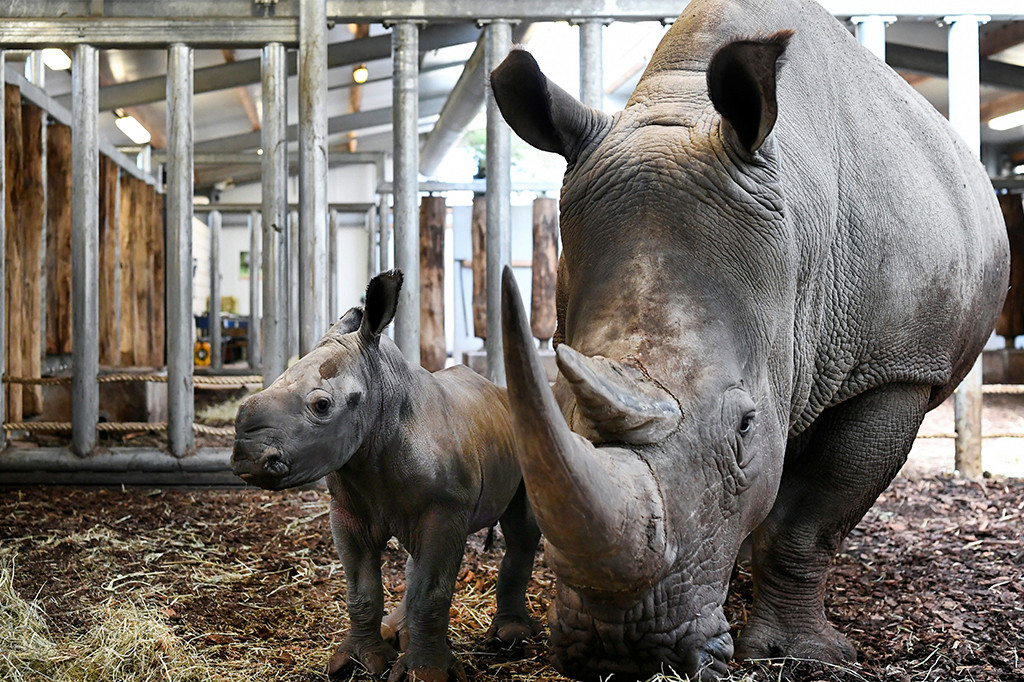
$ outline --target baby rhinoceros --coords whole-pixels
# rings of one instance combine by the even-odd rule
[[[271,490],[303,485],[325,476],[331,496],[330,518],[334,541],[345,570],[351,630],[329,661],[330,677],[348,675],[359,662],[374,674],[381,674],[395,659],[389,680],[394,682],[407,676],[422,680],[466,679],[446,640],[451,601],[468,534],[500,521],[507,548],[498,572],[497,607],[488,635],[508,646],[538,633],[539,628],[526,611],[525,594],[540,533],[526,497],[515,454],[506,392],[461,365],[433,373],[407,363],[396,345],[381,333],[394,317],[403,278],[398,270],[374,276],[367,287],[365,310],[353,308],[328,331],[316,347],[263,391],[249,398],[238,411],[232,470],[245,481]],[[381,573],[381,553],[391,537],[396,537],[409,553],[403,602],[382,622],[384,604]],[[396,641],[406,650],[400,659],[392,644]]]

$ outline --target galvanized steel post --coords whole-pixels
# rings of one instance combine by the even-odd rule
[[[77,455],[89,455],[96,446],[99,409],[98,379],[99,359],[98,292],[99,282],[98,161],[98,53],[96,47],[78,44],[74,50],[72,64],[72,308],[73,326],[72,367],[72,448]]]
[[[250,235],[249,268],[250,295],[249,300],[249,324],[247,334],[247,349],[250,368],[258,371],[262,366],[261,310],[260,291],[262,229],[261,212],[253,210],[249,214],[248,226]]]
[[[390,250],[391,234],[390,209],[387,194],[380,194],[377,210],[379,231],[379,249],[378,266],[380,271],[385,271],[391,268]]]
[[[600,19],[588,19],[579,22],[580,62],[580,99],[584,104],[597,109],[602,109],[604,96],[603,75],[603,33],[604,21]]]
[[[501,115],[489,85],[486,112],[486,193],[487,335],[485,341],[488,379],[500,386],[505,386],[505,377],[501,322],[501,280],[503,267],[510,263],[511,239],[511,188],[510,167],[511,161],[510,138],[511,132]],[[504,20],[490,22],[485,28],[485,74],[490,74],[507,55],[511,47],[511,24]]]
[[[323,294],[327,264],[327,135],[327,20],[325,0],[300,0],[299,88],[299,269],[292,275],[299,278],[299,355],[304,354],[313,348],[322,335],[326,304]]]
[[[289,300],[287,320],[289,339],[287,360],[300,354],[300,292],[300,278],[298,273],[300,267],[299,250],[299,212],[293,210],[288,212],[288,268],[286,280],[289,292]]]
[[[194,451],[193,421],[194,417],[193,372],[194,368],[193,344],[194,340],[192,259],[193,255],[193,91],[192,87],[193,53],[189,46],[177,43],[169,47],[167,78],[167,192],[166,199],[168,304],[167,309],[168,437],[170,452],[179,458]],[[95,194],[90,200],[95,204]]]
[[[396,343],[409,363],[417,365],[420,361],[419,298],[419,237],[418,180],[419,153],[418,142],[418,94],[419,26],[413,22],[399,22],[392,27],[393,75],[393,111],[394,163],[393,182],[395,254],[395,267],[404,272],[404,284],[400,294],[394,329]]]
[[[854,16],[849,19],[855,25],[856,35],[859,43],[885,62],[885,39],[886,29],[888,25],[897,21],[897,17],[888,15],[872,15],[868,16]]]
[[[337,235],[339,215],[337,210],[332,209],[329,214],[328,229],[328,314],[327,322],[329,326],[341,316],[338,310],[338,242]]]
[[[284,372],[289,355],[288,306],[290,287],[288,280],[288,227],[287,190],[288,170],[287,147],[287,64],[285,47],[280,43],[271,43],[263,48],[261,74],[263,111],[262,140],[262,201],[263,247],[262,288],[263,298],[262,335],[264,344],[263,355],[263,385],[268,386]]]
[[[949,27],[948,43],[949,83],[949,122],[965,141],[976,156],[980,156],[980,140],[979,25],[988,22],[989,17],[974,15],[945,17]],[[954,394],[954,409],[956,432],[955,467],[963,475],[970,478],[979,478],[982,474],[981,452],[982,426],[981,420],[982,400],[982,360],[980,356]]]
[[[220,211],[213,210],[209,212],[208,219],[210,234],[210,252],[209,256],[210,278],[210,290],[208,310],[208,324],[212,369],[219,369],[223,368],[222,333],[220,318],[220,256],[222,217]]]
[[[367,279],[371,278],[378,272],[377,259],[378,252],[377,241],[377,210],[375,206],[365,213],[365,220],[367,232]]]

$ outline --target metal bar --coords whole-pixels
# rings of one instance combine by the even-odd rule
[[[299,354],[303,355],[314,347],[322,335],[325,315],[324,278],[326,273],[327,221],[327,116],[326,109],[327,75],[327,20],[324,0],[300,0],[299,98],[299,268],[295,274],[299,279]]]
[[[247,346],[249,365],[254,370],[259,370],[262,366],[261,309],[260,290],[262,231],[261,213],[254,209],[249,214],[250,248],[249,253],[250,311],[247,338]]]
[[[884,62],[886,58],[886,44],[885,39],[886,29],[888,25],[897,21],[897,17],[891,15],[851,16],[850,21],[854,24],[857,38],[860,43]]]
[[[167,144],[168,151],[166,213],[167,237],[167,269],[168,303],[167,309],[168,437],[170,452],[177,457],[183,457],[194,450],[193,354],[194,324],[192,315],[193,285],[192,275],[193,235],[192,231],[193,205],[192,187],[193,119],[192,77],[193,57],[192,49],[183,44],[174,44],[168,51],[167,93],[168,107]]]
[[[339,274],[338,243],[339,213],[335,210],[331,210],[328,231],[328,304],[328,323],[331,324],[340,317],[338,295]]]
[[[288,333],[288,351],[287,360],[300,354],[300,340],[299,297],[300,279],[298,275],[299,261],[299,214],[297,210],[293,210],[288,213],[287,230],[288,246],[287,250],[288,256],[287,260],[288,268],[286,280],[289,294],[287,323]]]
[[[511,134],[488,87],[486,141],[486,167],[487,189],[486,201],[487,319],[487,336],[485,340],[488,379],[500,386],[505,386],[505,376],[501,324],[501,279],[503,267],[510,262],[511,241],[510,237],[511,221],[510,207],[511,197],[510,167],[511,163]],[[485,27],[486,47],[485,73],[490,73],[505,57],[511,47],[511,27],[508,21],[495,21]]]
[[[222,152],[198,152],[194,154],[193,162],[195,166],[206,165],[261,165],[263,161],[263,154],[256,151],[226,151]],[[381,162],[384,156],[384,152],[328,152],[327,158],[330,165],[345,165],[376,164]],[[153,163],[165,163],[167,158],[166,151],[155,151],[152,155]]]
[[[599,19],[590,19],[579,22],[580,58],[580,99],[585,105],[598,109],[602,109],[604,96],[603,75],[603,35],[604,21]]]
[[[418,365],[420,361],[419,306],[419,284],[418,143],[418,48],[419,26],[412,22],[401,22],[392,27],[393,55],[393,101],[395,266],[404,273],[404,284],[400,293],[394,328],[396,344],[410,364]]]
[[[208,222],[210,233],[210,252],[209,256],[210,266],[210,292],[208,310],[208,319],[211,353],[211,367],[218,370],[223,367],[222,334],[220,315],[221,310],[220,301],[220,256],[222,217],[219,211],[214,210],[209,213]]]
[[[99,257],[98,190],[98,133],[97,129],[98,51],[94,46],[76,45],[72,61],[73,120],[72,133],[72,314],[73,318],[72,379],[72,450],[80,456],[90,455],[97,443],[97,426],[99,414],[99,395],[97,379],[99,366],[99,342],[97,321],[99,314]]]
[[[7,347],[6,340],[7,300],[6,294],[0,297],[0,376],[6,374],[7,368],[6,359]],[[0,113],[0,195],[6,204],[6,135],[5,115]],[[0,212],[0,289],[6,286],[6,206]],[[0,382],[0,421],[7,421],[7,399],[8,385]],[[0,112],[6,111],[5,88],[0,86]],[[4,50],[0,49],[0,73],[6,71],[6,55]],[[0,429],[0,451],[7,446],[6,430]]]
[[[948,46],[949,62],[949,121],[975,155],[980,157],[979,25],[988,21],[988,17],[973,15],[947,17],[945,22],[949,24]],[[980,356],[954,394],[954,411],[956,434],[955,467],[963,475],[970,478],[978,478],[982,475],[981,454],[982,425],[981,421],[982,399],[982,364]]]
[[[203,204],[194,204],[194,211],[201,213],[216,210],[223,214],[230,213],[246,213],[253,210],[262,210],[263,203],[247,202],[227,202],[225,203]],[[370,202],[329,202],[328,208],[343,214],[362,213],[377,205]],[[282,205],[285,211],[298,209],[299,204],[284,201]],[[264,130],[267,124],[264,123]]]
[[[379,250],[377,241],[378,233],[377,213],[376,206],[365,213],[365,220],[367,235],[367,279],[371,278],[379,272],[377,259],[379,254]]]
[[[285,47],[280,43],[271,43],[262,50],[262,98],[264,122],[261,131],[261,143],[264,151],[262,170],[262,213],[263,235],[262,272],[263,315],[262,319],[263,361],[263,382],[265,388],[284,372],[289,355],[288,342],[288,250],[287,235],[288,211],[287,190],[288,168],[287,141],[287,76]]]
[[[487,191],[487,182],[485,178],[468,182],[455,182],[423,181],[419,183],[420,192],[472,191],[481,194]],[[560,182],[550,182],[532,181],[530,182],[517,182],[510,184],[511,191],[522,192],[558,193],[561,188]],[[385,182],[379,184],[377,191],[386,194],[393,192],[393,183]]]
[[[377,209],[379,230],[379,249],[378,266],[380,271],[385,271],[391,269],[392,263],[390,252],[391,232],[392,232],[390,211],[387,196],[381,194],[379,200]]]
[[[90,44],[97,47],[125,49],[136,48],[164,48],[179,43],[198,48],[258,48],[269,42],[279,42],[294,46],[299,40],[299,23],[293,18],[283,17],[199,19],[124,17],[82,18],[54,17],[44,19],[9,18],[4,20],[0,34],[0,40],[3,44],[24,49],[38,49],[60,45]]]
[[[244,86],[260,82],[260,59],[254,58],[198,69],[195,73],[195,94]],[[110,110],[159,101],[164,98],[163,77],[149,77],[100,88],[100,110]],[[349,40],[331,44],[327,49],[328,68],[348,66],[389,58],[391,53],[390,36],[385,35],[356,40]],[[423,30],[419,49],[426,51],[476,41],[481,31],[473,24],[450,24],[433,26]],[[297,61],[295,53],[291,51],[286,58],[286,65],[289,77],[297,74]]]
[[[28,101],[40,108],[55,120],[70,127],[73,123],[72,112],[64,105],[52,98],[39,88],[31,83],[11,66],[0,71],[7,82],[19,88],[23,101]],[[156,185],[155,178],[139,169],[135,162],[119,151],[112,143],[101,139],[99,143],[99,151],[107,156],[120,168],[140,180],[150,185]]]

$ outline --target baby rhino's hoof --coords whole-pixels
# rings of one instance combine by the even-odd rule
[[[487,633],[487,638],[498,643],[502,646],[508,648],[517,646],[541,632],[541,626],[534,620],[526,616],[495,616]]]
[[[402,656],[392,667],[388,682],[467,682],[467,676],[461,663],[456,658],[447,669],[429,666],[423,666],[408,668],[406,664],[406,657]]]
[[[376,675],[382,674],[398,656],[397,652],[389,645],[383,642],[378,642],[362,644],[346,638],[338,647],[328,662],[328,676],[330,680],[348,679],[359,664],[366,668],[371,674]]]

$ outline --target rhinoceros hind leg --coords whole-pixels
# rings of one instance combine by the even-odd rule
[[[520,482],[519,487],[500,521],[505,542],[506,550],[500,566],[496,591],[496,611],[487,635],[488,639],[495,640],[505,647],[513,647],[541,632],[541,626],[527,613],[525,593],[532,574],[534,558],[541,534],[527,499],[524,483]]]
[[[827,622],[823,605],[827,573],[843,539],[889,484],[906,460],[927,406],[931,386],[896,384],[879,387],[846,401],[822,414],[811,430],[789,447],[777,499],[768,517],[754,533],[753,559],[754,601],[752,612],[737,641],[736,658],[774,658],[787,656],[836,663],[852,662],[857,657],[853,645]]]
[[[409,633],[406,623],[406,600],[404,596],[397,607],[384,618],[381,628],[381,638],[399,651],[404,651],[408,649],[409,641]]]

